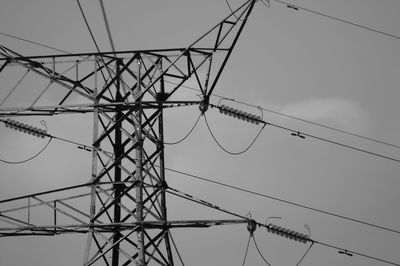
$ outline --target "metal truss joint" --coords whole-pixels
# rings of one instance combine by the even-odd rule
[[[166,101],[170,95],[169,93],[163,92],[158,92],[156,95],[156,100],[161,103]]]
[[[169,188],[169,187],[166,181],[165,180],[161,180],[157,183],[157,187],[161,189],[161,190],[165,190]]]

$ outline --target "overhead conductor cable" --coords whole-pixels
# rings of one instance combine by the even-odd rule
[[[267,124],[261,119],[263,119],[262,110],[258,108],[261,112],[261,116],[257,116],[228,106],[224,105],[217,106],[212,104],[208,104],[212,107],[219,109],[220,113],[223,114],[254,124],[259,125],[261,122],[263,125],[249,145],[243,150],[238,152],[234,152],[230,151],[223,146],[217,139],[212,131],[206,116],[204,112],[204,117],[207,128],[210,134],[216,143],[222,150],[231,155],[240,155],[248,151],[253,145]]]

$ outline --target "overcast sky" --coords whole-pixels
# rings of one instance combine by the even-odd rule
[[[272,0],[270,7],[257,3],[216,89],[215,94],[361,135],[399,145],[399,112],[400,40],[314,14],[301,9],[297,11]],[[203,118],[188,139],[178,145],[166,147],[166,167],[257,192],[400,231],[399,162],[378,157],[310,138],[302,139],[277,128],[266,126],[250,150],[239,156],[229,155],[219,148],[210,135]],[[172,172],[166,172],[169,186],[213,203],[235,213],[245,215],[250,211],[255,219],[263,223],[270,216],[283,217],[269,221],[307,234],[304,224],[310,225],[312,239],[400,264],[400,234],[390,232],[223,187]],[[183,47],[187,46],[230,13],[225,0],[173,0],[169,1],[151,0],[104,0],[116,50],[132,50]],[[0,5],[0,32],[13,35],[74,53],[96,51],[76,2],[72,0],[3,0]],[[90,179],[91,156],[72,145],[53,141],[39,158],[22,165],[0,164],[0,199],[82,183]],[[202,229],[173,229],[173,236],[186,265],[242,265],[248,237],[246,225],[231,225]],[[0,238],[0,265],[10,266],[33,265],[78,265],[82,262],[86,236],[71,236],[7,238]],[[299,0],[294,4],[391,34],[400,36],[400,0],[347,0],[327,1]],[[264,110],[264,120],[323,138],[353,146],[400,160],[400,150],[299,121]],[[226,149],[234,152],[245,149],[261,127],[220,115],[216,110],[209,110],[206,116],[216,137]],[[296,265],[309,246],[278,237],[258,228],[255,234],[260,250],[272,265]],[[18,119],[36,126],[44,119],[52,134],[90,144],[92,136],[91,115],[67,115],[48,118],[24,118]],[[40,150],[45,141],[11,131],[0,124],[0,158],[7,160],[25,159]],[[363,265],[388,265],[358,256],[351,257],[338,254],[337,250],[315,244],[301,264],[310,266]],[[168,200],[170,219],[232,219],[236,218],[170,196]],[[166,142],[180,139],[192,126],[200,114],[197,106],[166,113]],[[98,0],[81,0],[82,6],[102,51],[111,51]],[[59,54],[52,50],[0,35],[0,43],[24,55]],[[265,265],[252,242],[250,243],[246,265]],[[10,101],[9,105],[25,105],[29,92],[19,91]],[[8,78],[0,73],[0,102],[11,88],[3,86]],[[227,101],[229,105],[257,114],[259,109]],[[231,7],[238,7],[244,1],[230,0]],[[213,103],[218,103],[219,98],[212,98]]]

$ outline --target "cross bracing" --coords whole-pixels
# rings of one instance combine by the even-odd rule
[[[246,216],[239,220],[196,220],[174,221],[168,219],[166,195],[169,188],[165,172],[163,118],[165,109],[188,105],[198,105],[202,112],[207,111],[209,99],[231,54],[256,1],[248,1],[189,46],[184,48],[34,56],[24,56],[0,44],[0,78],[3,86],[8,88],[6,95],[1,95],[0,114],[3,118],[28,115],[49,116],[68,114],[93,113],[93,140],[90,149],[92,153],[92,173],[87,183],[63,189],[1,201],[0,222],[0,236],[47,235],[82,233],[88,235],[83,265],[174,265],[174,246],[169,229],[180,227],[205,227],[222,224],[247,222]],[[180,93],[180,88],[187,84],[196,87],[202,95],[189,97]],[[16,100],[18,95],[25,95],[23,104]],[[10,206],[16,202],[20,203],[19,207]],[[38,215],[40,222],[34,221]],[[83,207],[82,200],[86,203]]]

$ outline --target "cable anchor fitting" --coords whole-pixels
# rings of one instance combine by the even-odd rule
[[[247,226],[247,230],[250,232],[250,236],[253,236],[253,234],[255,231],[257,226],[257,222],[255,220],[251,219],[249,219],[248,222]]]
[[[209,106],[209,102],[207,98],[205,98],[200,102],[199,109],[200,110],[202,115],[207,111]]]

